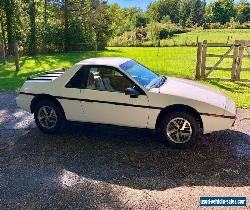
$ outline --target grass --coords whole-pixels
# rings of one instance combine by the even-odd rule
[[[163,47],[184,46],[196,46],[197,42],[197,41],[202,42],[203,40],[207,40],[209,42],[230,43],[234,43],[236,39],[237,40],[250,40],[250,29],[216,29],[198,30],[199,29],[185,33],[177,34],[170,38],[161,40],[160,42],[160,46]],[[118,43],[112,41],[108,44],[113,47],[116,46],[139,46],[144,47],[157,46],[159,42],[153,42],[150,40],[144,41],[141,43],[135,42],[130,39],[123,39],[123,41]]]
[[[161,40],[161,46],[176,46],[195,45],[197,42],[197,37],[199,41],[207,40],[209,42],[215,42],[226,43],[226,42],[230,43],[234,43],[235,40],[250,40],[250,30],[248,29],[214,29],[212,30],[197,30],[186,33],[180,34],[178,34],[169,39]]]
[[[158,73],[166,75],[191,79],[194,79],[196,60],[196,47],[179,47],[157,48],[114,48],[114,47],[98,53],[97,56],[118,56],[133,58],[147,66]],[[43,55],[32,57],[24,56],[20,58],[21,72],[15,73],[13,61],[9,60],[6,65],[0,65],[0,90],[18,90],[29,75],[60,67],[70,67],[75,63],[86,58],[96,56],[94,52],[84,52],[82,53],[67,53]],[[236,103],[238,107],[245,108],[250,108],[250,83],[237,82],[237,83],[228,82],[202,81],[206,84],[220,90],[230,96]],[[211,77],[221,77],[230,78],[230,73],[217,71],[217,72],[211,74]],[[228,49],[220,49],[214,48],[212,53],[219,53],[224,52]],[[250,79],[250,72],[245,73],[241,77]],[[230,65],[230,59],[221,64],[225,67]],[[244,65],[250,67],[250,58],[249,61],[244,63]],[[212,60],[209,60],[208,63],[216,63]]]

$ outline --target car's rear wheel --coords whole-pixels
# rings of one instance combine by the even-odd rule
[[[42,100],[35,106],[34,115],[35,121],[38,127],[42,132],[52,134],[60,131],[63,127],[63,126],[65,119],[64,115],[61,109],[57,104],[52,101],[48,100]]]
[[[183,111],[176,111],[171,113],[170,113],[165,116],[161,124],[160,131],[161,137],[163,138],[164,142],[173,147],[178,148],[183,148],[181,149],[192,147],[196,142],[200,134],[200,125],[196,117],[190,114]]]

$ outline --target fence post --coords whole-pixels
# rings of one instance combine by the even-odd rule
[[[236,79],[236,74],[238,62],[239,52],[239,42],[240,41],[236,40],[234,46],[233,60],[232,67],[231,77],[231,81],[235,81]]]
[[[207,40],[204,40],[202,46],[203,46],[202,49],[202,53],[201,68],[201,78],[204,79],[205,79],[205,75],[206,63],[207,46]]]
[[[244,47],[242,44],[239,48],[239,52],[238,63],[236,71],[236,78],[235,76],[236,81],[239,81],[240,80],[240,76],[241,70],[242,62],[244,51]]]
[[[16,72],[18,72],[20,70],[19,59],[19,54],[17,41],[15,39],[14,43],[15,59]]]
[[[197,47],[197,57],[196,70],[196,74],[195,78],[198,80],[200,79],[201,75],[201,70],[202,54],[202,43],[200,42],[198,42]]]

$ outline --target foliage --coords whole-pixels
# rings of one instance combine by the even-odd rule
[[[218,0],[209,4],[206,9],[206,16],[207,22],[218,23],[224,24],[227,22],[229,22],[232,17],[235,17],[235,13],[236,13],[234,5],[234,0]]]
[[[135,8],[123,9],[116,5],[116,10],[119,17],[116,26],[115,32],[109,42],[109,46],[165,46],[188,45],[195,45],[196,41],[192,40],[191,43],[188,39],[181,43],[175,42],[174,37],[181,33],[202,28],[207,29],[245,29],[249,28],[248,23],[244,23],[241,21],[248,21],[248,17],[250,13],[248,13],[249,3],[243,0],[235,4],[233,0],[217,0],[213,1],[207,5],[206,4],[205,0],[182,0],[178,1],[174,0],[157,0],[150,4],[146,12],[140,10]],[[126,15],[129,10],[131,15]],[[138,33],[143,35],[138,37]],[[165,41],[165,39],[169,39],[169,41]]]
[[[38,53],[70,51],[87,50],[92,50],[98,47],[103,50],[109,42],[113,47],[115,42],[119,46],[158,46],[162,39],[171,38],[180,33],[201,27],[209,29],[231,28],[249,28],[250,14],[250,3],[246,0],[242,0],[236,3],[232,0],[215,0],[206,5],[205,0],[157,0],[149,4],[148,8],[145,12],[137,7],[122,8],[117,4],[109,4],[102,0],[2,0],[0,3],[0,42],[4,43],[8,54],[13,54],[14,48],[14,41],[17,40],[19,45],[19,49],[22,54],[34,55]]]
[[[203,25],[205,20],[204,21],[205,6],[206,4],[204,0],[182,0],[180,4],[179,14],[180,16],[180,23],[184,26],[192,27],[193,25],[202,26]]]
[[[161,23],[157,22],[151,22],[151,23],[146,26],[148,27],[142,28],[137,28],[136,31],[132,31],[126,32],[119,36],[117,36],[111,39],[108,44],[110,46],[124,46],[122,47],[129,46],[159,46],[160,44],[159,40],[169,38],[174,36],[174,35],[186,32],[182,27],[177,25],[170,22]]]
[[[170,18],[171,22],[176,23],[180,22],[179,21],[179,15],[180,1],[178,0],[158,0],[158,1],[151,3],[148,8],[147,13],[149,17],[152,22],[156,22],[154,21],[160,22],[167,16]]]
[[[164,39],[172,37],[176,34],[182,33],[184,32],[183,28],[177,25],[170,22],[165,22],[167,23],[152,23],[148,25],[149,30],[147,31],[151,31],[151,35],[150,37],[151,41],[156,41],[160,39]],[[151,37],[152,35],[152,39]]]
[[[196,46],[198,41],[208,40],[208,42],[226,43],[226,42],[230,43],[234,43],[235,40],[249,40],[250,36],[249,29],[217,29],[207,30],[209,29],[204,30],[201,28],[196,28],[198,29],[187,32],[189,31],[186,31],[186,33],[176,34],[172,37],[165,39],[160,40],[160,48],[161,47],[184,46]],[[109,41],[109,46],[121,46],[119,47],[134,46],[149,47],[158,46],[159,42],[152,42],[151,40],[147,39],[144,38],[139,44],[139,42],[135,43],[136,38],[134,37],[136,37],[134,32],[127,32],[122,36],[115,37]],[[130,39],[128,42],[125,34],[129,35]],[[131,37],[131,33],[134,34],[133,40]]]
[[[236,17],[237,15],[237,20],[241,23],[247,22],[250,21],[250,3],[248,2],[246,1],[248,0],[241,0],[236,6],[236,10],[237,12]]]
[[[141,46],[145,42],[147,34],[145,31],[146,30],[138,30],[135,32],[136,31],[132,31],[124,32],[121,36],[117,36],[110,40],[108,44],[110,46],[118,46],[123,47],[130,46],[128,47]]]
[[[33,55],[42,52],[53,52],[77,50],[77,46],[82,43],[92,43],[92,46],[95,46],[94,42],[98,42],[98,47],[103,48],[106,46],[108,39],[112,36],[114,28],[112,28],[112,24],[114,21],[110,13],[110,6],[103,1],[99,0],[15,0],[3,0],[0,4],[0,11],[1,33],[0,42],[4,42],[10,54],[12,54],[14,40],[18,40],[19,48],[23,54],[29,54]]]

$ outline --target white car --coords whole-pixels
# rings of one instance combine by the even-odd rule
[[[21,88],[19,96],[16,98],[16,102],[19,107],[34,114],[35,121],[39,129],[46,133],[54,133],[60,131],[64,124],[65,120],[73,121],[97,123],[142,128],[154,129],[159,132],[164,139],[169,145],[181,148],[185,148],[193,145],[196,141],[201,133],[205,134],[215,131],[224,130],[230,128],[235,121],[236,113],[236,108],[234,103],[225,95],[215,90],[192,81],[162,76],[159,75],[133,60],[126,58],[94,58],[81,61],[68,70],[63,69],[51,72],[28,79]]]

